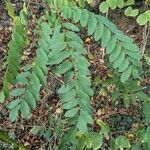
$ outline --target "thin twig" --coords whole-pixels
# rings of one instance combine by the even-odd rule
[[[143,37],[143,42],[141,52],[142,50],[142,57],[144,55],[146,47],[148,41],[148,37],[150,32],[150,23],[149,23],[144,26]]]
[[[28,0],[27,9],[28,10],[29,9],[30,1],[31,0]]]
[[[62,84],[64,84],[64,81],[62,80],[51,72],[49,72],[50,74],[51,75],[58,81]]]
[[[107,19],[109,14],[109,8],[108,11],[107,11],[105,16],[106,16]]]

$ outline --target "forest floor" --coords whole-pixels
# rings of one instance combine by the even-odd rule
[[[42,149],[45,145],[46,149],[57,150],[58,139],[61,134],[61,130],[63,123],[61,119],[63,116],[60,102],[59,101],[58,96],[55,91],[57,90],[60,84],[56,79],[49,74],[48,79],[48,85],[50,88],[50,92],[46,89],[41,89],[41,100],[39,103],[37,108],[33,111],[29,120],[25,120],[20,117],[16,124],[9,121],[9,113],[7,108],[5,107],[10,100],[9,99],[4,103],[0,105],[0,129],[8,133],[10,137],[16,139],[29,148],[35,150]],[[114,89],[113,85],[110,84],[107,88],[103,88],[101,84],[97,85],[96,80],[103,81],[111,76],[111,74],[108,69],[105,63],[105,54],[103,49],[94,43],[90,37],[83,35],[83,39],[85,43],[85,46],[88,52],[91,63],[91,67],[90,67],[92,75],[93,87],[95,90],[95,94],[91,102],[93,107],[94,117],[95,121],[98,117],[109,124],[110,122],[109,118],[115,116],[121,117],[121,121],[128,116],[132,119],[134,117],[141,117],[141,112],[137,111],[140,109],[131,105],[127,110],[121,102],[118,108],[114,107],[111,97],[111,93]],[[2,87],[3,77],[6,67],[6,60],[8,44],[11,38],[12,22],[5,9],[5,5],[2,3],[0,3],[0,65],[0,90]],[[140,27],[133,18],[129,18],[124,16],[123,12],[118,10],[109,12],[108,18],[115,23],[118,27],[122,31],[129,36],[134,39],[135,43],[140,47],[142,47],[143,41],[143,35],[144,27]],[[38,2],[33,0],[30,5],[29,8],[30,13],[28,25],[28,37],[29,35],[31,45],[24,51],[24,55],[22,59],[23,64],[29,63],[34,56],[36,48],[37,42],[37,37],[33,38],[33,32],[36,26],[35,22],[36,22],[40,15],[42,15],[43,11],[42,7],[39,0]],[[48,141],[44,136],[35,136],[31,131],[34,126],[40,126],[44,130],[51,127],[53,134]],[[142,82],[143,86],[148,87],[146,92],[150,95],[150,77],[147,74]],[[146,54],[150,56],[150,37],[149,37],[145,51],[145,55]],[[16,9],[16,13],[18,13],[22,5],[19,1],[18,3],[13,3]],[[0,144],[6,147],[3,149],[9,149],[5,143],[0,140]],[[124,129],[127,131],[132,128],[132,124]],[[96,124],[92,126],[96,130],[97,128]],[[49,119],[50,120],[54,120],[53,124]],[[146,72],[148,71],[146,66]],[[144,58],[143,63],[145,64]],[[119,125],[117,124],[116,129]],[[116,134],[115,131],[114,129],[114,134]]]

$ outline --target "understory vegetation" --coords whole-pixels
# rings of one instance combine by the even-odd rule
[[[96,150],[100,149],[105,150],[150,150],[150,55],[150,51],[147,47],[150,29],[150,18],[149,1],[142,2],[147,6],[142,10],[135,7],[136,2],[132,0],[108,0],[97,3],[97,7],[101,12],[106,13],[106,16],[92,12],[93,8],[91,8],[94,1],[90,0],[43,0],[38,8],[40,12],[38,17],[30,13],[30,5],[32,1],[22,3],[21,9],[16,12],[14,5],[8,0],[5,4],[6,9],[11,19],[12,28],[11,31],[11,37],[7,45],[7,51],[5,54],[5,65],[1,67],[2,75],[2,80],[0,96],[0,149],[15,149],[24,150],[29,149],[68,150]],[[137,16],[136,20],[140,29],[144,26],[142,34],[143,42],[141,45],[133,38],[121,31],[108,17],[111,10],[115,12],[117,8],[122,9],[126,16],[133,17]],[[29,23],[30,19],[36,25],[29,31]],[[137,32],[134,36],[138,36]]]

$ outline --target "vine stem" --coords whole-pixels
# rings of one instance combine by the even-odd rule
[[[142,54],[142,57],[144,55],[146,48],[147,43],[148,41],[148,37],[150,33],[150,23],[149,23],[144,26],[143,37],[143,42],[141,50]]]

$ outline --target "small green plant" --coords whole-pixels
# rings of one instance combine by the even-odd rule
[[[138,15],[139,13],[139,9],[136,9],[131,6],[136,4],[135,0],[105,0],[107,1],[104,1],[100,4],[99,8],[102,13],[105,13],[109,11],[109,9],[113,9],[120,8],[128,7],[125,10],[125,15],[130,17],[134,17]],[[148,23],[149,21],[150,23],[150,10],[146,10],[144,13],[140,14],[137,18],[137,22],[139,25],[143,25]],[[145,1],[145,4],[148,5],[149,1]]]
[[[148,10],[138,16],[137,21],[137,23],[141,24],[139,25],[143,25],[149,23],[150,23],[150,10]]]

